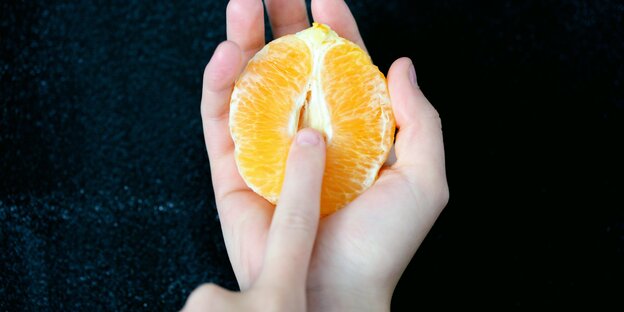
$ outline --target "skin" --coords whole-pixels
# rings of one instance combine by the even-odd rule
[[[447,202],[449,194],[445,171],[444,151],[440,117],[418,87],[411,59],[401,58],[393,63],[387,76],[392,105],[397,125],[397,134],[393,154],[382,169],[375,184],[346,207],[331,215],[319,220],[320,190],[325,161],[325,144],[319,133],[310,129],[301,129],[293,142],[288,159],[285,180],[279,204],[275,207],[248,188],[239,174],[234,159],[234,146],[228,129],[229,103],[235,80],[247,62],[265,44],[262,0],[230,0],[227,9],[227,40],[218,46],[205,70],[201,111],[217,206],[229,257],[241,291],[232,292],[213,284],[201,285],[189,296],[183,311],[351,311],[389,311],[393,292],[401,275]],[[315,21],[327,24],[340,35],[365,48],[354,18],[343,0],[312,0],[312,13]],[[309,26],[304,0],[265,0],[273,32],[276,37],[297,32]]]

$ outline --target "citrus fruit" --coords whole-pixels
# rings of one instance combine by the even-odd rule
[[[343,207],[372,185],[388,155],[393,142],[395,126],[385,77],[372,62],[368,54],[357,45],[339,36],[326,25],[314,23],[312,27],[292,35],[283,36],[268,43],[251,59],[237,80],[231,97],[229,122],[231,135],[235,145],[235,158],[239,172],[246,183],[252,190],[274,204],[278,203],[284,177],[286,162],[291,143],[298,130],[309,127],[317,130],[324,136],[326,144],[326,163],[321,194],[321,216],[325,216]]]

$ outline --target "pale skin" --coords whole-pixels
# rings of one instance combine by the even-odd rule
[[[190,311],[389,311],[392,295],[401,275],[447,202],[449,194],[445,171],[444,151],[440,117],[418,87],[412,63],[409,58],[401,58],[394,62],[387,75],[389,89],[397,130],[394,152],[381,170],[377,182],[351,203],[334,214],[319,219],[320,190],[325,162],[325,143],[319,133],[311,129],[301,129],[294,139],[288,158],[285,180],[278,206],[274,206],[248,188],[238,172],[234,157],[234,145],[229,133],[229,101],[235,80],[247,62],[265,44],[262,0],[230,0],[227,10],[227,40],[218,46],[205,70],[201,111],[218,212],[229,257],[241,292],[233,292],[213,284],[201,285],[189,296],[183,310]],[[340,35],[365,48],[354,18],[343,0],[312,0],[313,20],[328,25]],[[265,4],[275,38],[310,27],[304,0],[266,0]]]

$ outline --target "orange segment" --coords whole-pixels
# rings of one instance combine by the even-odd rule
[[[293,135],[289,129],[303,102],[311,69],[311,53],[303,41],[293,36],[285,36],[264,47],[248,64],[244,72],[237,82],[231,98],[230,129],[235,145],[235,156],[240,174],[250,188],[271,202],[276,203],[280,192],[285,168],[285,164]]]
[[[327,214],[338,209],[343,205],[351,201],[373,183],[381,166],[387,157],[393,138],[395,128],[385,78],[371,62],[369,56],[355,44],[348,42],[330,49],[325,56],[321,78],[323,91],[327,105],[330,109],[334,135],[327,146],[326,170],[323,182],[323,188],[321,200],[322,213]]]
[[[327,155],[321,198],[321,215],[325,216],[343,207],[372,185],[392,145],[395,127],[385,78],[363,50],[348,40],[341,38],[325,25],[315,23],[313,27],[295,34],[282,37],[271,42],[255,55],[237,81],[231,98],[230,117],[230,129],[235,146],[235,157],[240,174],[250,188],[274,204],[278,202],[284,176],[286,161],[291,142],[298,129],[312,126],[326,137]]]

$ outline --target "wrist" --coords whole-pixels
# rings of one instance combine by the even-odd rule
[[[325,311],[329,312],[336,311],[390,311],[390,307],[392,294],[392,290],[388,290],[371,287],[322,287],[308,288],[307,293],[307,303],[308,311]]]

